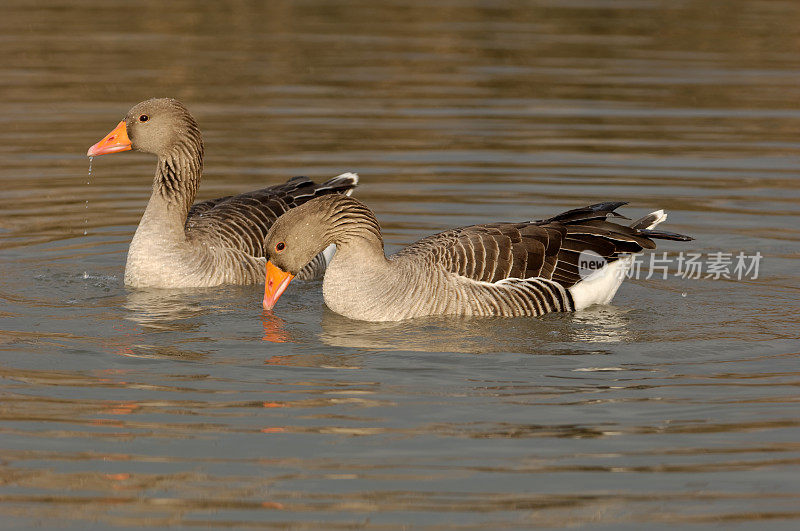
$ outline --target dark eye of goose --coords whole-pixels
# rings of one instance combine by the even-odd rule
[[[143,115],[140,115],[139,120],[141,122],[145,122],[149,120],[149,116],[145,114],[141,114]]]
[[[276,252],[280,252],[284,250],[285,248],[285,244],[284,242],[280,242],[276,244],[275,248]]]

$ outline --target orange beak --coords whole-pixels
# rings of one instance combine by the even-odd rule
[[[127,133],[125,122],[121,121],[116,127],[101,140],[92,146],[87,152],[87,156],[91,157],[100,155],[120,152],[133,149]]]
[[[288,285],[295,276],[284,271],[272,264],[269,260],[266,265],[266,272],[265,293],[263,301],[263,308],[270,311],[274,306]]]

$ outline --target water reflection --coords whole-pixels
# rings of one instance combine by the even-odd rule
[[[298,354],[274,354],[268,357],[264,363],[268,365],[295,367],[311,367],[324,368],[347,369],[357,369],[361,368],[361,360],[364,354],[344,353],[340,354],[328,353],[302,353]]]
[[[292,341],[286,327],[286,322],[271,311],[264,311],[261,316],[263,331],[262,340],[274,343],[284,343]]]
[[[436,317],[394,322],[365,322],[348,319],[325,308],[322,317],[322,332],[319,339],[330,346],[369,349],[438,352],[488,353],[493,352],[517,352],[533,354],[584,354],[588,352],[585,347],[565,344],[586,343],[606,344],[627,341],[631,336],[625,311],[609,305],[575,313],[561,313],[532,318],[480,318]],[[593,352],[603,353],[602,348]]]
[[[572,317],[572,322],[574,326],[572,338],[573,341],[596,343],[614,343],[635,340],[630,327],[630,319],[627,314],[631,311],[611,305],[599,305],[574,313]]]
[[[191,291],[163,289],[165,290],[129,290],[126,294],[124,308],[130,312],[125,318],[147,328],[159,330],[168,330],[189,332],[195,330],[200,326],[200,322],[195,319],[219,309],[210,304],[196,302],[191,299]]]
[[[122,305],[125,311],[123,318],[131,324],[118,324],[113,327],[118,332],[111,346],[111,352],[119,356],[150,359],[203,359],[208,352],[187,348],[181,345],[185,339],[174,340],[168,336],[160,337],[165,333],[195,333],[203,327],[209,316],[224,314],[226,310],[222,301],[224,294],[202,290],[127,290]]]
[[[131,358],[154,359],[174,359],[197,360],[205,358],[208,353],[174,346],[169,346],[153,344],[138,343],[124,344],[124,342],[111,348],[111,352],[117,355]]]

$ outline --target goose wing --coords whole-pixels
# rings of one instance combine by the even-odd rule
[[[557,263],[557,257],[565,232],[563,226],[542,227],[529,223],[495,223],[458,228],[427,237],[407,247],[394,255],[394,259],[408,259],[419,260],[427,266],[446,271],[475,281],[494,283],[507,278],[531,278],[540,277],[549,278]]]
[[[497,223],[464,227],[429,236],[395,254],[395,258],[420,260],[430,267],[439,268],[474,281],[496,283],[506,279],[540,279],[553,281],[567,288],[580,281],[579,259],[582,252],[592,251],[610,263],[625,255],[656,247],[651,238],[690,239],[684,236],[642,228],[645,218],[629,226],[607,221],[610,216],[624,218],[615,212],[622,202],[605,202],[566,212],[545,220],[519,223]]]

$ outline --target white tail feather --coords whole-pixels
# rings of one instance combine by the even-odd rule
[[[646,229],[653,229],[659,224],[663,222],[667,219],[667,213],[663,210],[660,210],[653,212],[649,215],[655,217],[655,219]]]
[[[340,179],[344,180],[348,179],[353,181],[353,186],[357,185],[359,181],[359,177],[357,173],[351,172],[348,172],[341,174],[331,180],[336,180]],[[351,189],[346,191],[344,195],[350,196],[353,191],[352,187]]]
[[[621,258],[612,263],[608,264],[571,287],[569,290],[573,298],[575,310],[580,310],[596,304],[606,304],[610,302],[616,293],[633,261],[635,255],[632,254]],[[649,226],[640,228],[652,229],[667,219],[667,213],[659,209],[633,224],[634,227],[643,220],[647,220]]]
[[[611,301],[625,277],[626,273],[632,262],[634,255],[628,255],[604,266],[594,273],[569,288],[574,304],[575,310],[580,310],[595,304],[606,304]]]

